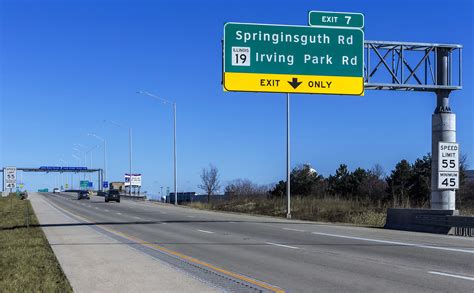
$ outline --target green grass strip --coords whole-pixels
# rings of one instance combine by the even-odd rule
[[[0,292],[72,292],[72,289],[55,256],[42,230],[38,225],[38,221],[28,200],[23,200],[17,199],[14,195],[7,198],[0,198]],[[28,229],[26,218],[28,208],[30,219]]]

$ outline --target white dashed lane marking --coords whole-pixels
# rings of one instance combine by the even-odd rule
[[[215,232],[204,230],[198,230],[200,229],[196,230],[203,233],[213,234]]]
[[[275,246],[287,248],[292,249],[300,249],[297,247],[286,245],[274,243],[268,242],[264,242],[267,244]]]
[[[307,232],[304,230],[297,229],[291,228],[281,228],[284,230],[292,231],[303,232]]]
[[[442,272],[430,271],[427,273],[438,275],[449,277],[461,279],[472,281],[474,281],[474,277],[469,277],[460,275],[444,273]]]

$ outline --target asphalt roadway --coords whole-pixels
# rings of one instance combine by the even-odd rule
[[[469,238],[319,223],[198,210],[158,203],[123,200],[119,203],[111,202],[105,203],[103,197],[94,197],[90,200],[78,200],[72,195],[47,193],[44,197],[54,205],[86,220],[88,225],[102,227],[118,232],[138,242],[150,243],[178,256],[189,257],[192,261],[214,267],[280,288],[288,292],[474,292],[474,238]]]

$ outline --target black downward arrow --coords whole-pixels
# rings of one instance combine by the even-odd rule
[[[288,83],[295,89],[303,82],[298,82],[298,78],[292,78],[292,79],[291,83],[289,80]]]

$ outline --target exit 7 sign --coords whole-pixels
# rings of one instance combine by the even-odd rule
[[[362,29],[364,26],[364,15],[360,13],[340,12],[318,11],[310,11],[308,15],[308,22],[310,26],[340,27],[349,28],[358,28]]]

